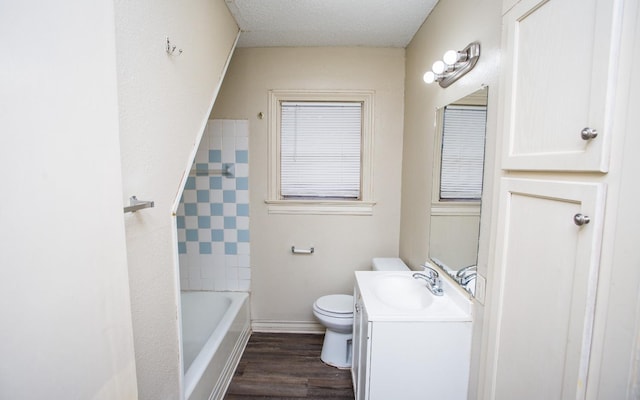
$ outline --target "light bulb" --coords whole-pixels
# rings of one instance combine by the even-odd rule
[[[458,52],[455,50],[449,50],[444,54],[443,59],[444,63],[448,65],[454,65],[458,60]]]
[[[434,82],[435,80],[435,75],[432,71],[428,71],[423,75],[423,79],[425,83],[430,84]]]
[[[445,69],[445,65],[444,62],[440,61],[433,62],[435,63],[432,66],[432,71],[436,74],[441,74],[443,73]]]

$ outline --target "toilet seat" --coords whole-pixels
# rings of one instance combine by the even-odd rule
[[[328,295],[318,298],[314,304],[316,311],[325,315],[340,318],[351,318],[353,315],[353,295],[335,294],[333,295]]]

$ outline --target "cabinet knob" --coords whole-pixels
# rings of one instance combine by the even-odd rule
[[[574,215],[574,223],[579,226],[581,226],[589,223],[590,222],[590,218],[587,216],[580,213]]]
[[[591,140],[597,137],[598,133],[596,129],[587,127],[585,127],[581,132],[581,138],[584,140]]]

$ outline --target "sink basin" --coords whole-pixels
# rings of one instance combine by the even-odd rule
[[[383,303],[387,305],[398,309],[413,310],[420,310],[428,308],[433,302],[433,296],[422,280],[418,280],[407,274],[394,275],[390,274],[384,274],[374,279],[372,287],[374,295]]]

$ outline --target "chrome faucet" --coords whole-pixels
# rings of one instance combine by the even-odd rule
[[[476,278],[477,274],[477,265],[472,265],[459,269],[455,275],[455,279],[460,285],[465,286],[472,280]]]
[[[458,278],[458,282],[463,286],[466,286],[471,280],[476,279],[477,275],[477,273],[476,271],[472,271]]]
[[[442,283],[438,272],[434,269],[427,265],[423,265],[425,273],[417,272],[412,275],[414,279],[424,279],[427,283],[427,287],[434,295],[438,296],[442,296],[444,293],[442,287]]]

